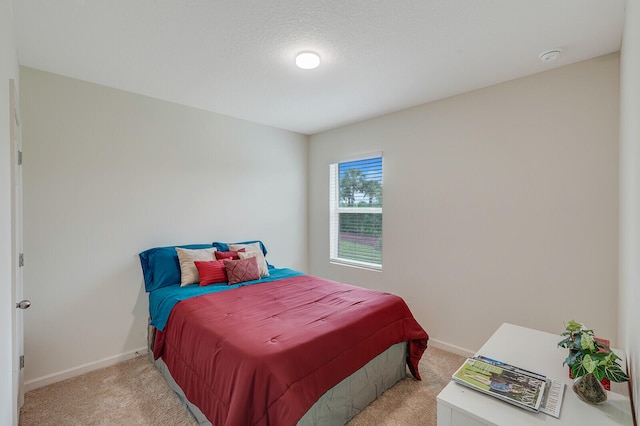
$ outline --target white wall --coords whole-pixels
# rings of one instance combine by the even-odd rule
[[[13,387],[12,367],[13,339],[13,320],[15,312],[11,286],[13,280],[12,271],[12,256],[11,235],[12,227],[11,184],[11,172],[10,111],[9,105],[10,101],[9,80],[13,79],[18,83],[18,60],[15,40],[12,8],[10,0],[0,0],[0,164],[0,302],[0,424],[7,425],[17,425],[18,419],[16,402]]]
[[[617,344],[618,268],[618,54],[614,54],[541,73],[312,136],[310,147],[310,273],[402,295],[435,344],[452,350],[475,351],[505,321],[560,334],[569,319],[584,322]],[[384,158],[383,272],[377,273],[328,263],[328,163],[344,156],[382,150]]]
[[[154,246],[231,240],[262,239],[270,252],[267,257],[273,265],[307,270],[307,175],[308,137],[27,68],[21,68],[24,161],[25,295],[33,304],[25,318],[26,388],[32,388],[131,356],[145,346],[148,303],[137,253]]]
[[[633,374],[633,397],[636,419],[640,419],[640,333],[640,311],[638,307],[640,303],[640,119],[640,46],[640,6],[637,1],[627,1],[623,42],[621,50],[621,84],[620,151],[620,196],[621,200],[620,223],[620,311],[619,320],[622,343],[626,349],[628,362]]]

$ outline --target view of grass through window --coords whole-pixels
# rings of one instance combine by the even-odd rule
[[[338,213],[339,221],[338,244],[338,258],[345,259],[377,265],[382,265],[382,157],[340,163],[338,172],[339,178],[339,198]]]

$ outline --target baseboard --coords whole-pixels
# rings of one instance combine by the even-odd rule
[[[118,363],[138,356],[147,354],[147,347],[142,347],[142,348],[106,358],[93,362],[59,372],[51,374],[25,382],[24,386],[25,392],[64,380],[96,370],[114,365]]]
[[[474,355],[476,351],[471,351],[471,350],[454,345],[435,339],[429,337],[428,344],[429,346],[449,352],[462,356],[466,357],[470,357]]]

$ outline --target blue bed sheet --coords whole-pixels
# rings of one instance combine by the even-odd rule
[[[151,319],[151,324],[160,330],[164,330],[171,311],[175,305],[179,301],[206,294],[224,291],[248,285],[258,284],[303,275],[305,275],[301,272],[286,268],[279,268],[271,267],[269,270],[270,276],[256,280],[244,282],[230,286],[225,283],[203,286],[193,285],[182,287],[178,284],[162,287],[149,293],[149,311]]]

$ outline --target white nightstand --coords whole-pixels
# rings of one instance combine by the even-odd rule
[[[588,404],[578,399],[572,389],[573,380],[568,378],[568,368],[562,365],[568,350],[556,346],[562,337],[553,334],[505,323],[494,334],[476,353],[566,382],[562,407],[559,419],[540,413],[533,413],[452,382],[441,391],[437,398],[437,426],[475,426],[494,425],[498,426],[555,425],[617,425],[632,426],[632,418],[627,383],[612,383],[607,402],[597,406]],[[623,356],[621,351],[613,349],[617,355]],[[621,363],[625,369],[624,358]]]

